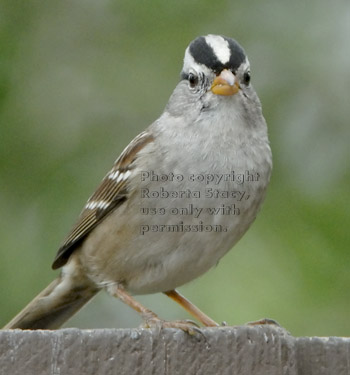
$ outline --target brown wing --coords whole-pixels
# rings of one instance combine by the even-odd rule
[[[99,186],[94,193],[89,199],[79,217],[78,221],[69,234],[59,249],[52,265],[53,270],[65,265],[73,251],[86,237],[91,231],[95,227],[111,212],[117,208],[127,197],[128,178],[133,168],[133,163],[137,157],[138,152],[147,144],[153,141],[153,136],[146,132],[140,134],[129,144],[116,161],[112,169],[104,178]]]

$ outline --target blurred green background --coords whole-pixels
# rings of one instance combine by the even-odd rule
[[[4,324],[56,276],[50,267],[58,247],[76,219],[86,200],[128,142],[160,115],[179,78],[184,50],[190,41],[200,34],[217,33],[236,38],[244,47],[252,64],[253,84],[260,97],[268,124],[274,159],[274,170],[266,201],[256,222],[235,248],[213,270],[179,290],[215,320],[237,325],[264,317],[276,319],[294,335],[350,335],[350,214],[349,191],[350,174],[349,127],[350,109],[350,3],[346,1],[288,1],[274,0],[241,2],[220,0],[134,1],[119,0],[41,1],[0,0],[0,239],[0,327]],[[86,328],[139,326],[140,320],[135,313],[103,292],[65,325]],[[188,318],[187,314],[164,295],[159,294],[138,298],[165,319]]]

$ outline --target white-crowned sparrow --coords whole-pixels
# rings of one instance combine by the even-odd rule
[[[131,295],[163,292],[180,304],[206,326],[218,325],[178,293],[174,289],[199,276],[218,263],[220,259],[242,236],[254,220],[263,200],[270,177],[272,162],[266,124],[262,114],[260,102],[250,82],[250,66],[244,50],[234,39],[216,35],[206,35],[193,40],[186,50],[180,80],[160,117],[128,145],[85,206],[76,224],[59,250],[53,264],[54,270],[63,266],[61,274],[4,328],[41,329],[59,327],[97,293],[102,289],[119,298],[140,313],[148,326],[158,324],[190,330],[187,321],[163,322],[155,314],[138,303]]]

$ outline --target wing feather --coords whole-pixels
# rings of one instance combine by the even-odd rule
[[[127,146],[115,163],[113,167],[110,171],[104,178],[99,186],[89,199],[80,215],[76,224],[68,235],[59,249],[52,265],[53,270],[59,268],[66,264],[70,256],[76,248],[86,237],[109,213],[113,211],[127,199],[128,193],[128,178],[132,171],[137,155],[146,145],[154,140],[152,135],[147,132],[142,132]]]

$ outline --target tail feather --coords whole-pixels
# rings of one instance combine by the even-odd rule
[[[16,316],[2,329],[13,329],[17,328],[24,329],[57,329],[89,301],[99,290],[92,287],[91,284],[86,284],[79,287],[73,286],[64,278],[60,276],[52,282],[40,293]]]

